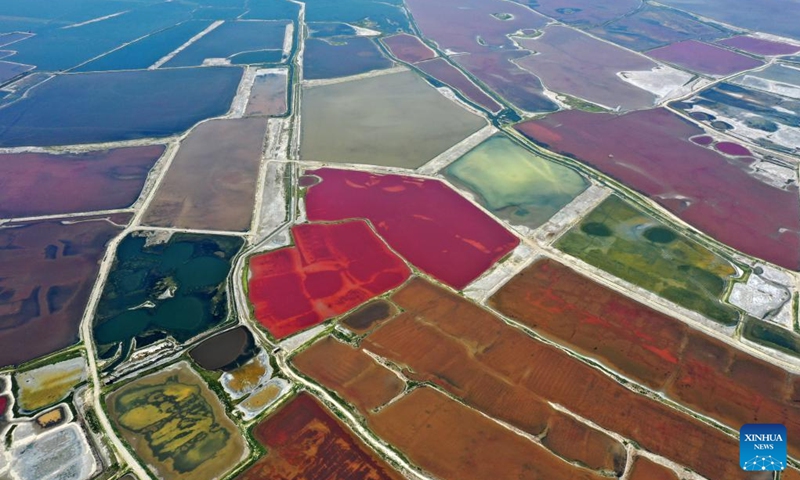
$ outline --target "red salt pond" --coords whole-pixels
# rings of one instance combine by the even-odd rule
[[[730,142],[720,142],[715,145],[715,147],[717,150],[725,154],[735,156],[749,156],[753,154],[746,148],[736,143]]]
[[[402,284],[410,276],[410,270],[374,233],[364,220],[336,224],[303,224],[292,227],[295,246],[256,256],[250,260],[249,298],[254,307],[256,319],[276,338],[282,338],[346,312],[370,299]]]
[[[649,51],[646,55],[699,73],[720,76],[725,76],[742,71],[752,69],[764,64],[759,60],[712,45],[693,40],[687,40]]]
[[[520,241],[494,220],[440,181],[393,175],[377,175],[364,172],[324,168],[307,172],[323,179],[321,183],[309,189],[306,199],[307,218],[314,221],[331,221],[352,218],[365,218],[371,221],[377,231],[393,249],[421,270],[457,289],[463,288],[516,246]]]
[[[502,106],[489,96],[459,70],[443,59],[439,58],[417,64],[417,67],[441,82],[449,85],[464,94],[468,99],[492,112],[497,112],[502,110]]]
[[[699,145],[706,146],[710,145],[712,144],[714,140],[712,137],[703,135],[705,136],[699,136],[693,137],[692,136],[691,141]]]
[[[163,145],[115,149],[77,154],[17,153],[0,155],[0,218],[14,218],[128,208],[138,197],[150,170],[164,151]]]
[[[6,396],[0,396],[0,417],[1,417],[5,416],[8,405],[8,397]]]
[[[796,187],[779,189],[762,182],[748,174],[745,162],[731,162],[719,153],[691,142],[689,138],[704,133],[700,128],[663,108],[629,113],[621,116],[574,111],[559,112],[542,119],[519,124],[516,128],[529,138],[556,151],[580,160],[649,196],[688,223],[720,241],[746,253],[794,270],[800,269],[800,204]]]
[[[436,53],[429,47],[422,42],[418,37],[402,33],[384,38],[381,40],[394,56],[403,61],[410,63],[415,63],[436,57]]]
[[[735,36],[715,43],[735,48],[739,50],[754,54],[763,55],[786,55],[800,52],[800,46],[758,38],[747,36]]]

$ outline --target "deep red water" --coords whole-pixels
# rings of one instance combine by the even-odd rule
[[[403,283],[411,273],[407,265],[386,246],[363,220],[336,224],[301,224],[292,228],[295,246],[253,257],[250,262],[249,298],[254,307],[257,320],[276,338],[282,338],[341,314]]]
[[[753,154],[747,149],[743,146],[736,143],[730,142],[720,142],[715,145],[715,147],[717,150],[723,153],[734,156],[749,156]]]
[[[463,288],[515,247],[520,241],[501,225],[440,181],[393,175],[378,175],[357,171],[324,168],[307,172],[323,178],[321,183],[309,189],[306,199],[307,217],[313,221],[332,221],[350,218],[365,218],[370,220],[378,232],[392,248],[421,270],[457,289]]]

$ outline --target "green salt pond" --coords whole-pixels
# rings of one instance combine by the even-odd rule
[[[535,228],[541,225],[586,189],[589,183],[575,171],[542,158],[519,146],[503,135],[497,135],[488,139],[447,167],[443,173],[452,182],[473,192],[481,204],[501,218],[513,224]]]

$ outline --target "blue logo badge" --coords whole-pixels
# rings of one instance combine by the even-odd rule
[[[781,471],[785,469],[787,460],[787,431],[785,426],[780,424],[746,424],[740,430],[740,467],[747,471]]]

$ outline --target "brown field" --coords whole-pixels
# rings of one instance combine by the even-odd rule
[[[780,478],[782,479],[780,480],[800,480],[800,471],[792,469],[786,469],[782,474]]]
[[[637,458],[631,469],[629,480],[679,480],[679,479],[675,472],[644,457],[637,457]]]
[[[393,296],[393,301],[405,310],[404,314],[386,323],[367,338],[362,346],[399,363],[407,364],[420,375],[429,367],[428,377],[445,388],[457,389],[450,382],[476,377],[493,378],[495,384],[518,385],[518,390],[561,405],[576,414],[635,441],[645,449],[680,463],[709,478],[739,479],[748,477],[732,459],[738,458],[738,446],[735,439],[680,412],[629,390],[599,371],[555,348],[542,343],[507,325],[490,313],[449,292],[416,279]],[[503,394],[483,387],[474,394],[474,398],[490,397],[483,402],[488,405]],[[588,457],[581,445],[575,444],[571,457]],[[530,405],[515,405],[512,410],[531,412]],[[460,357],[447,358],[460,352]]]
[[[358,308],[341,319],[340,323],[353,332],[360,334],[367,333],[371,331],[386,320],[396,315],[398,311],[397,307],[389,301],[382,299],[377,299]]]
[[[789,431],[789,449],[794,456],[800,455],[800,407],[795,400],[800,390],[800,378],[688,327],[682,322],[653,310],[605,287],[552,260],[543,260],[532,265],[501,288],[489,301],[498,311],[525,324],[543,335],[610,366],[627,377],[661,391],[672,399],[737,429],[744,423],[784,423]]]
[[[420,387],[369,418],[369,424],[378,435],[401,450],[416,464],[440,478],[466,480],[482,480],[495,478],[536,479],[599,479],[604,478],[592,472],[572,466],[557,458],[535,443],[520,436],[469,408],[430,388]]]
[[[293,479],[324,480],[377,480],[402,478],[358,440],[313,397],[307,394],[300,394],[274,414],[258,425],[254,431],[255,438],[267,448],[267,454],[239,476],[236,480],[289,480]]]
[[[260,163],[267,122],[267,118],[233,119],[213,120],[197,126],[183,142],[144,216],[143,223],[147,225],[225,231],[246,231],[250,226],[256,191]]]
[[[385,404],[404,390],[405,384],[398,376],[377,363],[363,351],[338,341],[329,336],[317,342],[293,358],[292,362],[301,372],[340,394],[343,398],[354,405],[362,412],[370,411]]]
[[[605,434],[572,420],[552,407],[532,389],[508,378],[501,372],[489,368],[482,362],[479,344],[501,334],[505,330],[499,322],[485,329],[479,329],[486,317],[494,320],[487,312],[424,281],[415,279],[393,297],[406,312],[385,324],[362,342],[362,347],[406,367],[406,375],[413,380],[434,382],[469,405],[493,417],[508,423],[534,436],[547,432],[543,441],[554,453],[599,470],[620,471],[624,466],[626,456],[622,445]],[[458,329],[470,329],[474,321],[480,340],[469,339],[463,342],[459,340],[462,334],[470,336]],[[461,326],[449,325],[455,330],[443,332],[439,323],[447,316],[458,320]]]

